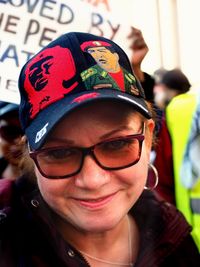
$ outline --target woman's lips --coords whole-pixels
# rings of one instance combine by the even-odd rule
[[[81,206],[92,209],[96,209],[101,208],[107,204],[111,201],[112,201],[112,200],[116,194],[117,193],[113,193],[113,194],[108,195],[104,197],[93,199],[76,199],[76,200]]]

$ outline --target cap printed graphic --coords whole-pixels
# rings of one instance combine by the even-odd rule
[[[69,49],[56,46],[52,48],[48,48],[37,55],[27,66],[25,72],[25,76],[24,87],[27,88],[27,92],[29,96],[29,100],[31,105],[30,118],[34,118],[39,111],[54,102],[64,97],[64,95],[73,89],[77,84],[77,82],[73,82],[69,87],[64,87],[64,81],[68,81],[74,77],[76,71],[72,55]]]
[[[120,57],[111,44],[107,42],[93,41],[87,42],[86,41],[81,45],[81,49],[91,55],[94,60],[97,63],[81,73],[82,80],[84,81],[86,88],[91,89],[111,88],[116,89],[137,95],[141,94],[140,93],[136,86],[136,80],[134,76],[124,68],[120,65],[119,61]]]
[[[97,101],[109,99],[117,101],[129,103],[139,112],[147,118],[152,118],[145,102],[145,96],[142,87],[133,73],[127,56],[123,50],[114,42],[105,38],[86,33],[71,32],[61,36],[44,48],[30,60],[26,63],[21,71],[19,79],[19,86],[21,97],[20,110],[20,118],[22,127],[25,131],[31,149],[36,150],[40,148],[55,125],[66,115],[71,111],[81,105],[85,105],[92,101]]]

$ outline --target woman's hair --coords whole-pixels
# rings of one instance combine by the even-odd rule
[[[25,136],[24,135],[18,143],[19,148],[20,146],[19,161],[19,168],[21,169],[22,175],[23,176],[28,176],[31,180],[36,181],[36,177],[34,171],[34,164],[32,160],[29,155],[27,140]]]

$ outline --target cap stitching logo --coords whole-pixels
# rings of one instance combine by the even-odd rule
[[[35,144],[38,143],[47,132],[47,127],[49,124],[50,123],[46,123],[42,129],[41,129],[36,133]]]

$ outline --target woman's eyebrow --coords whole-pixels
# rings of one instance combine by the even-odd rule
[[[101,140],[102,138],[102,140],[109,137],[114,134],[119,133],[122,131],[127,130],[133,130],[131,131],[135,130],[130,126],[129,126],[125,125],[127,126],[122,126],[118,128],[108,132],[108,133],[105,134],[100,137]],[[142,126],[140,126],[140,128],[134,133],[132,134],[136,134],[141,131]]]

